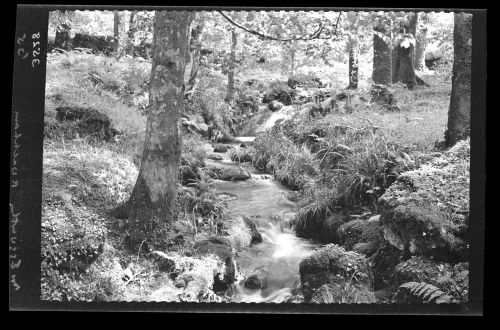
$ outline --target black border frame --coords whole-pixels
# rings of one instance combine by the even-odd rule
[[[181,6],[134,6],[18,5],[15,36],[15,40],[25,32],[29,43],[31,33],[41,32],[41,65],[33,69],[30,61],[24,61],[17,55],[18,45],[14,46],[14,70],[12,100],[11,133],[9,223],[9,272],[9,294],[11,310],[136,311],[251,313],[366,314],[396,314],[483,315],[484,266],[486,155],[486,21],[487,13],[485,9],[408,8],[350,7],[273,7],[199,6],[195,7]],[[444,305],[368,304],[364,305],[320,304],[212,303],[124,302],[53,302],[40,300],[40,263],[42,162],[43,156],[43,128],[48,18],[50,10],[188,10],[193,11],[222,9],[227,10],[266,10],[306,11],[321,10],[367,11],[469,12],[473,14],[472,84],[471,113],[471,188],[469,236],[470,244],[470,300],[468,304]],[[11,275],[21,287],[16,291],[11,282]],[[11,263],[21,260],[19,268],[13,269]],[[18,187],[11,187],[12,180],[18,180]],[[13,174],[14,161],[16,161],[17,175]],[[20,222],[15,223],[14,214]]]

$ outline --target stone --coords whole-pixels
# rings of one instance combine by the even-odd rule
[[[230,243],[226,238],[220,237],[212,237],[198,242],[194,244],[195,256],[213,255],[219,258],[225,266],[224,268],[225,272],[222,274],[217,274],[214,279],[213,290],[217,292],[226,290],[235,280],[236,269],[235,265],[233,249]]]
[[[392,89],[385,85],[379,84],[374,84],[370,92],[370,102],[380,105],[385,109],[389,111],[399,111],[400,109],[397,103],[396,98]]]
[[[211,154],[207,156],[207,158],[213,160],[220,161],[224,158],[220,155],[215,154]]]
[[[262,268],[256,268],[244,281],[244,287],[250,289],[265,289],[267,286],[266,271]]]
[[[274,100],[268,104],[268,106],[269,110],[273,111],[277,111],[280,110],[283,106],[283,104],[278,101]]]
[[[329,244],[324,247],[317,250],[311,255],[300,262],[299,269],[301,284],[301,288],[306,301],[310,301],[312,297],[314,290],[325,284],[332,283],[340,284],[346,282],[355,285],[364,285],[371,288],[373,284],[373,275],[366,259],[363,255],[357,253],[352,251],[347,251],[343,248],[334,244]]]
[[[206,173],[209,177],[225,181],[239,181],[246,180],[251,178],[251,174],[243,168],[232,166],[226,166],[222,164],[216,166],[207,166]]]
[[[220,144],[214,146],[214,152],[219,153],[224,153],[228,151],[230,147],[226,145]]]
[[[60,122],[76,122],[77,133],[81,136],[86,135],[94,136],[107,141],[113,139],[116,135],[121,134],[121,132],[112,127],[110,118],[98,110],[90,107],[89,108],[74,106],[64,106],[55,108],[56,112],[56,119]]]
[[[338,228],[345,223],[346,219],[345,215],[339,214],[333,214],[329,216],[317,219],[314,221],[309,221],[306,219],[300,218],[296,220],[295,229],[297,236],[305,238],[311,238],[318,239],[324,242],[331,243],[339,243]]]
[[[468,250],[467,234],[469,213],[470,161],[470,143],[468,139],[458,143],[441,157],[437,158],[415,170],[409,171],[401,174],[395,183],[391,185],[379,199],[379,207],[381,211],[380,223],[383,227],[384,238],[391,244],[402,251],[406,250],[413,255],[420,255],[433,256],[442,260],[452,262],[467,260]]]

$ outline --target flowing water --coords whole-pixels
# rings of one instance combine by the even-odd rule
[[[243,277],[236,282],[233,298],[234,302],[282,302],[292,297],[299,284],[298,270],[300,261],[311,253],[318,246],[309,241],[296,237],[294,232],[289,223],[297,210],[297,205],[286,198],[288,189],[273,179],[271,175],[260,172],[247,163],[243,165],[252,175],[251,179],[244,181],[216,181],[215,186],[217,192],[237,197],[228,200],[228,213],[255,216],[258,230],[262,234],[263,241],[237,253],[236,262],[241,272],[246,276],[250,274],[257,269],[262,269],[265,273],[267,285],[262,289],[250,289],[243,287]],[[241,166],[230,161],[227,154],[222,154],[224,158],[222,162],[229,166]]]

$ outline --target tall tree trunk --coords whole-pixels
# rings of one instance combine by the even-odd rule
[[[348,88],[353,89],[358,89],[359,73],[359,48],[357,38],[357,36],[351,36],[349,44],[349,84]]]
[[[70,25],[62,23],[58,28],[57,27],[54,44],[54,48],[58,48],[68,50],[71,48],[71,44],[70,33],[71,29]]]
[[[415,52],[415,69],[419,71],[426,71],[425,57],[427,44],[427,28],[424,27],[422,30],[417,33]]]
[[[187,86],[187,91],[194,87],[198,73],[200,61],[201,47],[202,37],[203,33],[204,23],[203,17],[201,17],[199,22],[196,27],[192,29],[191,36],[191,43],[190,47],[191,52],[192,64],[189,79]]]
[[[188,41],[189,27],[193,14],[189,12],[173,11],[156,11],[154,21],[152,69],[150,83],[150,94],[149,98],[150,110],[148,114],[144,147],[139,174],[128,204],[128,216],[130,223],[130,239],[133,247],[144,240],[148,241],[160,236],[177,215],[176,204],[177,187],[182,139],[181,141],[180,115],[183,110],[184,72],[189,49]]]
[[[400,32],[398,35],[397,41],[394,45],[393,56],[393,83],[397,82],[401,82],[411,89],[417,85],[417,80],[414,69],[415,45],[415,37],[418,19],[418,13],[411,13],[408,18],[400,23]]]
[[[417,29],[416,34],[415,58],[415,69],[419,71],[425,71],[427,70],[425,62],[425,58],[427,43],[427,36],[428,30],[427,26],[428,21],[428,17],[426,13],[421,13],[420,16],[422,24],[420,29]]]
[[[472,14],[466,13],[455,13],[454,18],[454,57],[453,70],[452,87],[448,117],[448,127],[445,133],[445,142],[447,147],[451,147],[458,141],[465,138],[470,135],[470,118],[471,106],[470,102],[471,94],[471,62],[472,40],[471,34],[472,26]]]
[[[118,55],[119,46],[120,40],[119,42],[120,36],[119,37],[120,21],[120,14],[118,11],[114,11],[114,33],[113,52],[116,54],[114,55]]]
[[[379,84],[390,85],[392,81],[392,69],[391,46],[391,29],[385,22],[380,22],[374,26],[373,45],[374,54],[373,61],[373,68],[372,79],[375,84]]]
[[[127,42],[126,53],[131,56],[133,56],[134,52],[134,42],[136,26],[136,16],[134,11],[133,10],[130,14],[129,23],[129,28],[127,34]]]
[[[235,61],[237,42],[237,34],[234,28],[231,33],[232,38],[231,49],[230,57],[228,65],[228,82],[226,100],[228,103],[232,104],[234,99],[234,75]]]

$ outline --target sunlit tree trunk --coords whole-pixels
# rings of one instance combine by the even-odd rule
[[[359,47],[357,37],[356,35],[350,37],[349,46],[349,84],[348,88],[353,89],[358,89],[359,73]]]
[[[203,33],[204,23],[203,17],[201,17],[199,23],[193,29],[191,33],[191,52],[192,64],[189,79],[187,86],[188,90],[192,88],[195,84],[198,73],[199,67],[202,42],[202,37]]]
[[[421,27],[416,33],[415,59],[415,69],[419,71],[426,71],[425,57],[427,44],[427,37],[428,29],[426,25],[428,22],[428,17],[426,13],[421,13],[420,16],[422,22]]]
[[[133,10],[130,14],[129,23],[129,28],[127,34],[127,46],[126,53],[129,55],[133,56],[134,48],[134,42],[136,26],[136,16],[134,11]]]
[[[453,70],[452,87],[448,117],[448,127],[445,136],[446,146],[451,147],[458,141],[465,138],[470,135],[470,118],[471,106],[470,102],[471,96],[471,62],[472,40],[471,34],[472,26],[472,14],[464,13],[455,13],[454,18],[454,57]]]
[[[150,94],[149,98],[150,110],[148,114],[144,146],[139,175],[127,206],[130,229],[130,238],[133,245],[161,234],[176,217],[176,198],[182,142],[181,138],[180,115],[183,110],[184,77],[185,65],[189,51],[188,38],[190,22],[193,14],[189,12],[171,11],[156,11],[154,21],[152,68],[150,82]]]
[[[237,42],[237,34],[234,28],[231,33],[232,38],[231,49],[230,57],[228,65],[228,82],[226,100],[228,103],[232,104],[234,99],[234,74],[235,62]]]
[[[120,25],[120,14],[118,11],[114,11],[114,34],[113,51],[117,56],[118,54],[120,39],[119,33]]]
[[[391,46],[391,27],[386,22],[380,21],[374,26],[373,47],[374,52],[373,63],[373,68],[372,79],[375,84],[381,84],[390,85],[392,81],[392,69]]]

